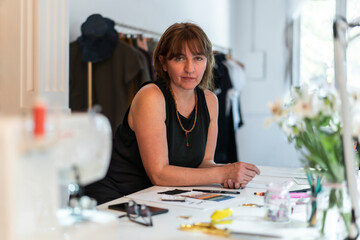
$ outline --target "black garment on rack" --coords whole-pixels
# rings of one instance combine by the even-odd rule
[[[124,116],[129,103],[132,85],[134,84],[135,88],[135,92],[142,83],[150,80],[147,68],[142,59],[141,53],[136,52],[134,48],[119,40],[111,56],[104,60],[92,64],[93,100],[93,105],[100,105],[102,108],[102,113],[109,119],[113,133],[121,122]],[[77,41],[70,43],[70,65],[69,88],[69,103],[72,111],[86,111],[88,104],[88,63],[83,61],[82,56],[82,51],[81,47]]]
[[[217,143],[214,160],[217,163],[232,163],[238,161],[237,150],[233,120],[232,111],[230,111],[230,115],[226,116],[226,99],[227,91],[232,88],[231,80],[229,76],[228,69],[222,62],[226,60],[226,56],[220,52],[215,55],[214,79],[215,87],[215,92],[218,98],[219,107],[218,126],[218,136]]]
[[[138,48],[141,53],[145,56],[146,62],[148,69],[151,81],[152,80],[156,79],[155,78],[155,70],[153,66],[152,53],[141,48]]]
[[[145,50],[137,45],[137,37],[134,37],[134,35],[128,36],[130,34],[122,34],[121,32],[121,40],[126,43],[132,46],[136,49],[136,51],[140,53],[146,66],[147,66],[150,80],[155,80],[155,70],[153,66],[152,56],[152,52]]]

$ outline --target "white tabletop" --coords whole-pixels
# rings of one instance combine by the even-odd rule
[[[122,239],[208,239],[227,239],[224,237],[210,235],[199,232],[187,232],[179,230],[180,224],[191,224],[199,222],[209,222],[211,214],[216,210],[231,207],[234,211],[233,215],[235,220],[231,224],[225,225],[218,225],[219,228],[228,228],[233,231],[240,232],[271,234],[281,235],[282,239],[316,239],[318,236],[318,231],[314,228],[308,228],[306,221],[306,206],[301,204],[297,205],[294,204],[294,210],[290,221],[284,223],[267,221],[264,217],[266,209],[263,207],[249,207],[240,205],[246,203],[264,204],[264,196],[255,196],[253,192],[266,191],[265,187],[261,185],[261,181],[265,179],[268,180],[269,175],[278,174],[279,176],[270,176],[274,181],[283,182],[293,178],[294,174],[302,172],[297,169],[290,171],[286,170],[291,176],[285,176],[282,168],[272,168],[262,167],[262,176],[258,177],[254,186],[239,190],[240,195],[230,195],[235,198],[218,203],[213,207],[203,209],[199,209],[186,206],[182,206],[161,202],[158,197],[151,198],[151,194],[171,189],[191,189],[195,188],[212,189],[221,190],[220,186],[172,187],[166,187],[154,186],[136,193],[98,206],[99,210],[107,211],[119,215],[125,214],[119,211],[109,210],[108,205],[117,203],[126,202],[133,198],[136,202],[169,209],[169,213],[153,216],[153,227],[147,227],[130,221],[125,217],[118,219],[117,228]],[[240,239],[265,239],[260,237],[251,237],[240,235],[232,235],[231,238]],[[293,189],[307,188],[308,186],[295,183]],[[190,217],[189,219],[181,218],[185,216]],[[302,177],[297,175],[299,179]],[[140,199],[145,196],[146,198]]]

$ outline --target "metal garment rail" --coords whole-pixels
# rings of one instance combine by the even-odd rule
[[[146,34],[149,34],[155,37],[161,38],[162,34],[154,31],[138,27],[132,26],[127,24],[116,22],[115,21],[115,25],[119,27],[128,29],[132,30]],[[214,51],[215,50],[221,51],[225,53],[231,54],[231,48],[226,47],[215,44],[213,44]]]

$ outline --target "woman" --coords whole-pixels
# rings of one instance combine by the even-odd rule
[[[201,185],[218,183],[227,188],[237,188],[244,187],[260,171],[255,165],[242,162],[223,165],[218,165],[213,162],[217,136],[218,101],[216,97],[210,90],[212,83],[212,70],[214,63],[211,43],[201,28],[191,23],[176,23],[168,28],[159,41],[153,55],[154,65],[158,80],[144,84],[135,97],[124,118],[123,124],[119,126],[114,137],[112,158],[108,172],[104,179],[87,187],[85,193],[102,203],[126,195],[153,185],[174,186]]]

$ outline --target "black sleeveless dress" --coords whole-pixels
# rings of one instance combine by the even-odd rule
[[[152,186],[152,184],[146,173],[141,159],[135,134],[128,125],[128,121],[129,107],[122,123],[117,129],[113,141],[113,150],[110,165],[107,173],[104,179],[89,185],[85,187],[85,194],[96,199],[99,204],[121,197],[146,188]],[[142,85],[144,86],[150,83],[156,84],[161,90],[164,96],[166,104],[166,118],[165,122],[166,126],[168,147],[169,164],[177,166],[195,168],[199,166],[203,159],[205,152],[210,118],[205,98],[204,91],[196,87],[198,106],[197,119],[196,124],[192,132],[188,133],[188,139],[189,145],[187,148],[185,133],[181,128],[177,118],[175,104],[171,94],[164,84],[158,81],[150,81]],[[188,119],[179,114],[180,119],[185,129],[191,128],[195,118],[195,108]]]

